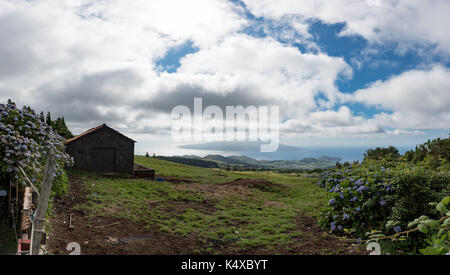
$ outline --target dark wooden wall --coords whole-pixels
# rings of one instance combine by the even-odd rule
[[[72,169],[77,170],[105,173],[123,173],[130,174],[133,172],[134,162],[134,141],[124,136],[108,127],[103,127],[66,145],[66,152],[73,157],[75,162]]]

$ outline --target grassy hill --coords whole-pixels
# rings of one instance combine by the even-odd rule
[[[336,162],[341,160],[340,158],[324,156],[317,158],[313,158],[311,157],[300,160],[277,160],[273,161],[265,160],[258,160],[244,156],[234,156],[208,155],[203,157],[188,155],[190,156],[174,156],[170,157],[164,156],[157,156],[156,158],[173,162],[190,165],[207,168],[218,168],[238,170],[302,170],[325,169],[335,166]]]
[[[316,217],[321,206],[326,205],[326,193],[316,185],[316,179],[299,177],[295,175],[270,172],[233,172],[216,169],[200,168],[157,159],[135,156],[136,163],[156,170],[157,177],[166,179],[162,182],[139,179],[109,178],[87,173],[75,172],[69,173],[70,185],[68,196],[55,202],[55,212],[51,222],[50,249],[52,253],[63,253],[67,239],[81,243],[84,254],[234,254],[333,254],[352,253],[347,246],[318,228]],[[75,228],[69,232],[62,221],[67,213],[74,213]]]

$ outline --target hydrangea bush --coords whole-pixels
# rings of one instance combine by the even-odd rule
[[[0,166],[1,176],[3,179],[14,178],[21,184],[26,184],[25,177],[20,171],[19,166],[25,171],[31,181],[38,186],[43,177],[47,157],[51,152],[56,156],[57,162],[56,172],[54,186],[53,190],[57,193],[64,193],[65,185],[65,178],[64,169],[66,165],[72,165],[73,161],[69,155],[65,153],[63,139],[53,131],[52,127],[41,121],[38,115],[28,107],[24,107],[20,110],[15,104],[9,100],[7,104],[0,104]]]
[[[430,218],[429,216],[423,215],[409,222],[405,231],[397,230],[395,234],[387,236],[380,231],[366,234],[370,237],[366,242],[374,242],[372,241],[380,242],[391,241],[395,242],[408,240],[412,237],[423,239],[423,248],[419,248],[418,250],[420,254],[429,255],[450,255],[450,212],[447,207],[450,203],[450,196],[443,198],[440,203],[434,202],[428,204],[435,207],[431,209],[436,213],[435,218]],[[386,225],[386,227],[391,227],[390,220]]]
[[[328,204],[320,213],[319,222],[321,226],[334,234],[341,235],[352,238],[359,238],[358,242],[369,237],[390,236],[404,236],[393,243],[385,239],[382,243],[385,249],[394,251],[406,249],[408,251],[421,251],[420,249],[426,246],[427,240],[417,232],[408,233],[409,238],[404,237],[405,230],[408,230],[408,222],[419,216],[437,219],[439,214],[428,206],[430,202],[439,201],[450,194],[450,171],[438,171],[424,167],[399,162],[386,168],[384,161],[378,162],[365,162],[361,165],[356,165],[328,171],[322,174],[318,184],[328,192]]]
[[[390,207],[392,206],[393,190],[389,180],[392,176],[389,170],[382,167],[374,169],[367,168],[359,166],[354,167],[350,166],[333,172],[324,172],[318,184],[328,192],[328,206],[321,211],[320,220],[321,226],[335,233],[354,233],[357,235],[363,235],[369,229],[382,227],[390,212]]]

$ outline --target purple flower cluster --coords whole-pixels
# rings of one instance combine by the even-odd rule
[[[326,190],[329,197],[328,206],[321,211],[320,222],[325,228],[331,226],[332,231],[341,230],[338,226],[360,230],[365,233],[367,226],[372,226],[377,225],[377,219],[384,218],[389,208],[386,206],[390,197],[390,193],[393,192],[390,182],[390,173],[386,173],[386,169],[380,168],[370,168],[361,166],[351,169],[342,169],[335,172],[330,171],[323,173],[317,184]],[[366,225],[367,220],[370,223]]]
[[[20,182],[24,182],[23,175],[19,172],[21,167],[25,170],[28,176],[38,182],[41,177],[46,161],[46,156],[51,152],[56,156],[58,165],[56,175],[60,175],[65,165],[71,165],[73,162],[70,156],[65,153],[63,139],[54,132],[52,128],[40,120],[39,116],[34,113],[34,111],[26,107],[18,109],[14,103],[10,102],[7,104],[0,104],[0,172],[9,174]]]

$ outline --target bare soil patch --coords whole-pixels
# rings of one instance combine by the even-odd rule
[[[231,182],[225,183],[221,185],[232,186],[240,186],[250,188],[257,189],[261,191],[270,192],[278,191],[282,190],[286,188],[286,186],[279,184],[270,182],[266,180],[262,179],[244,179],[240,178]]]
[[[66,250],[67,244],[71,242],[78,242],[81,247],[81,255],[113,255],[124,254],[139,255],[162,254],[172,255],[179,254],[190,254],[196,249],[200,248],[205,245],[198,242],[198,238],[192,235],[188,238],[177,235],[160,232],[155,228],[146,229],[145,223],[134,222],[127,220],[103,217],[99,218],[88,219],[83,211],[72,209],[76,205],[86,201],[87,192],[82,188],[83,182],[78,176],[70,176],[70,184],[68,193],[65,197],[55,200],[54,204],[52,217],[50,220],[50,238],[47,244],[47,250],[52,254],[69,254],[70,252]],[[75,228],[69,229],[69,219],[71,212],[73,215],[72,223]]]
[[[189,183],[193,182],[192,180],[180,177],[166,176],[160,176],[158,175],[154,177],[156,178],[160,178],[164,180],[165,181],[170,182],[176,184],[185,183]]]
[[[236,196],[242,199],[245,199],[252,195],[252,190],[246,186],[234,185],[212,184],[190,183],[192,184],[185,184],[181,185],[173,186],[174,189],[186,191],[194,191],[206,197],[216,199],[220,199],[226,197],[232,196]]]

